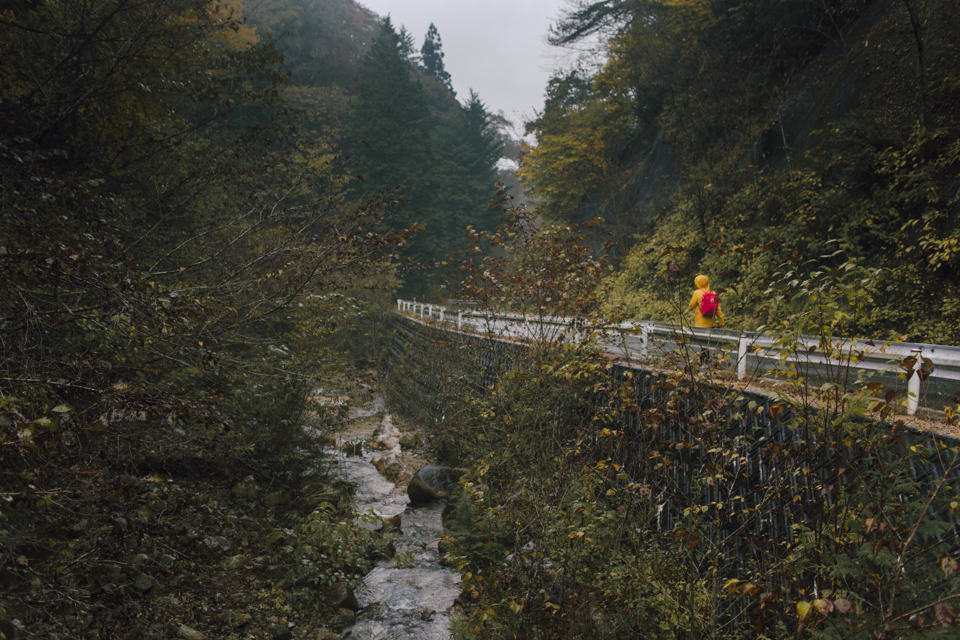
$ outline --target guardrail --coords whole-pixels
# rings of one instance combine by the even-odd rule
[[[644,361],[677,350],[707,351],[716,350],[723,354],[729,368],[735,369],[739,380],[756,375],[769,375],[789,369],[824,373],[838,366],[848,367],[896,389],[906,385],[906,414],[915,415],[923,403],[926,409],[942,410],[960,387],[960,347],[919,343],[832,339],[825,346],[818,337],[800,336],[791,353],[785,353],[773,338],[762,333],[719,329],[703,329],[655,322],[631,321],[607,327],[606,351],[630,360]],[[518,339],[535,339],[550,331],[568,333],[574,340],[582,328],[582,319],[465,308],[451,310],[446,306],[397,299],[398,311],[456,326],[459,331],[466,325]]]

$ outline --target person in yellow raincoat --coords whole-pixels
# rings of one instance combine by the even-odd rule
[[[701,305],[704,294],[708,293],[714,293],[709,287],[709,278],[705,275],[698,275],[695,279],[694,283],[697,288],[694,292],[688,308],[694,310],[694,326],[702,328],[722,327],[724,324],[723,314],[719,303],[719,299],[717,299],[715,315],[709,316],[704,316],[701,312]]]

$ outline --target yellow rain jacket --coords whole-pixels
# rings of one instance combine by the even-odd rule
[[[701,314],[700,307],[701,300],[705,292],[710,291],[709,286],[709,278],[705,275],[698,275],[695,279],[695,285],[697,289],[693,294],[689,308],[695,311],[694,323],[694,327],[709,328],[716,326],[724,326],[724,321],[722,311],[718,301],[717,311],[716,315],[712,317],[705,317]]]

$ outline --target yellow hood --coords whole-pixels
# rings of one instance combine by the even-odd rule
[[[695,279],[695,286],[699,289],[705,289],[709,288],[709,278],[705,275],[698,275]]]

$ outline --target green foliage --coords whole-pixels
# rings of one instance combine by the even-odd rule
[[[706,383],[703,370],[687,359],[662,363],[657,372],[622,371],[617,378],[595,353],[573,350],[518,352],[496,384],[457,406],[441,402],[444,420],[429,428],[462,444],[457,464],[468,466],[445,540],[462,575],[468,618],[457,631],[463,638],[660,637],[781,638],[956,637],[956,607],[960,597],[956,543],[960,453],[951,443],[883,420],[894,415],[897,394],[870,378],[850,374],[858,353],[835,334],[856,331],[868,321],[886,273],[863,266],[836,251],[809,262],[786,262],[766,297],[772,302],[770,331],[777,336],[782,380],[777,394],[745,396]],[[424,356],[434,364],[472,347],[451,337],[438,353]],[[445,377],[430,405],[456,380],[435,364],[421,375]],[[774,249],[750,248],[755,258],[768,259]],[[780,418],[782,427],[759,427],[767,416]],[[798,338],[818,335],[816,345]]]
[[[762,295],[778,265],[794,256],[803,261],[830,251],[827,240],[838,240],[846,255],[871,268],[888,269],[873,315],[858,326],[870,336],[908,336],[919,341],[955,343],[960,337],[955,310],[955,251],[956,175],[957,85],[952,75],[959,61],[952,39],[958,25],[952,2],[880,4],[856,2],[722,2],[643,3],[614,1],[575,3],[554,29],[558,44],[577,42],[595,32],[612,36],[606,65],[594,73],[558,73],[549,86],[544,113],[528,126],[538,139],[522,166],[529,185],[549,214],[566,220],[603,215],[623,245],[633,245],[614,288],[614,302],[624,304],[637,318],[666,319],[675,307],[676,291],[662,282],[666,264],[653,259],[668,247],[685,249],[675,260],[687,277],[703,272],[725,290],[725,309],[733,322],[749,330],[769,321],[770,306]],[[579,159],[568,172],[562,166],[570,157]],[[761,256],[749,247],[764,247],[776,244]]]
[[[365,55],[357,80],[358,94],[353,106],[352,138],[363,143],[359,158],[358,168],[364,175],[364,186],[373,193],[396,187],[408,178],[419,184],[418,175],[425,170],[428,163],[428,109],[422,85],[413,77],[413,70],[400,52],[400,38],[387,17],[382,23],[379,32]]]
[[[431,23],[426,34],[423,45],[420,51],[420,61],[423,69],[426,74],[434,77],[445,86],[452,91],[450,74],[445,70],[443,63],[444,54],[442,50],[442,45],[438,31],[434,24]]]
[[[352,0],[274,0],[256,5],[249,20],[263,39],[269,38],[284,55],[283,67],[292,83],[281,92],[288,105],[298,110],[305,140],[326,148],[329,157],[349,157],[349,169],[353,179],[348,194],[355,199],[382,198],[393,207],[383,229],[396,230],[412,227],[423,229],[423,238],[408,239],[395,255],[406,296],[440,293],[438,276],[430,271],[447,253],[462,246],[462,230],[468,225],[491,229],[496,219],[486,211],[503,148],[503,119],[492,115],[474,92],[463,105],[458,102],[443,64],[443,53],[438,32],[432,24],[418,57],[412,35],[403,27],[396,31],[389,19],[382,21]]]
[[[351,514],[340,513],[330,503],[322,503],[294,529],[297,541],[292,553],[301,566],[297,577],[313,587],[330,587],[337,583],[358,584],[366,574],[372,570],[378,558],[389,557],[387,549],[393,538],[392,533],[384,536],[372,529],[377,525],[382,525],[381,519],[373,513],[362,514],[357,522],[350,520]]]
[[[4,14],[0,46],[0,134],[0,316],[4,337],[0,349],[0,454],[5,470],[30,470],[31,476],[4,475],[4,491],[16,495],[31,481],[58,495],[75,485],[148,469],[165,473],[200,467],[228,478],[254,475],[292,492],[302,490],[309,475],[319,483],[329,471],[312,459],[319,447],[305,431],[307,394],[351,365],[333,345],[338,295],[387,285],[388,255],[406,236],[381,234],[385,206],[378,199],[359,209],[345,204],[344,177],[321,127],[301,127],[296,115],[277,104],[284,79],[276,50],[256,37],[226,5],[159,0],[135,5],[123,2],[24,5]],[[102,512],[101,494],[81,492],[83,513]],[[3,563],[13,562],[20,540],[0,545]],[[317,429],[329,427],[333,415],[318,415]]]
[[[530,211],[523,205],[510,208],[512,197],[505,194],[503,186],[499,185],[500,198],[495,209],[504,213],[500,224],[493,232],[468,228],[469,251],[459,259],[452,277],[456,296],[469,301],[491,314],[491,319],[510,311],[528,313],[540,318],[552,316],[579,316],[601,324],[608,321],[598,315],[605,294],[598,285],[608,273],[609,265],[604,251],[616,244],[609,240],[600,250],[591,241],[598,235],[601,239],[605,234],[598,228],[602,220],[592,220],[581,227],[574,224],[562,226],[541,221],[536,210]],[[537,338],[538,344],[563,343],[565,335],[562,331],[558,334],[543,325]],[[584,325],[581,330],[593,327]]]
[[[262,37],[271,37],[278,51],[284,55],[284,69],[290,73],[291,80],[298,86],[316,88],[334,85],[352,91],[364,51],[376,33],[377,17],[360,4],[347,0],[267,0],[263,2],[249,3],[249,22]]]
[[[398,201],[394,227],[418,226],[424,234],[410,243],[400,255],[420,265],[437,266],[449,252],[463,246],[463,231],[469,224],[488,229],[492,226],[487,206],[502,149],[497,119],[491,116],[478,96],[472,93],[466,105],[460,104],[436,69],[421,74],[404,54],[402,39],[387,18],[365,56],[357,80],[358,92],[353,104],[351,131],[355,153],[353,169],[363,177],[355,185],[356,192],[367,197],[385,191],[396,192]],[[439,296],[439,277],[420,270],[405,274],[403,284],[407,295],[421,295],[428,290]]]
[[[584,217],[581,208],[587,205],[588,196],[600,186],[618,181],[616,162],[624,150],[623,142],[632,130],[635,119],[629,110],[600,98],[578,71],[554,77],[549,81],[544,112],[538,119],[527,124],[527,133],[535,133],[537,145],[526,150],[519,173],[524,182],[548,218],[557,222],[578,221]]]

